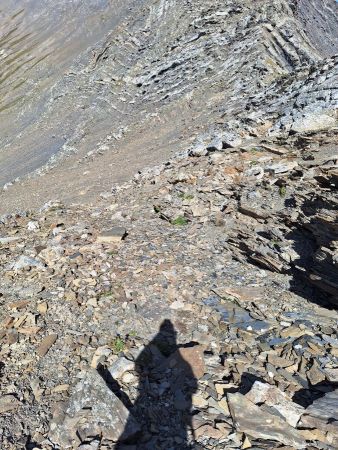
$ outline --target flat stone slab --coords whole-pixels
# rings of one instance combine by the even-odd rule
[[[100,234],[97,237],[97,242],[100,243],[114,243],[122,241],[127,235],[127,231],[124,227],[116,226],[114,227],[113,227],[109,230],[104,231]]]
[[[83,378],[74,388],[67,408],[62,416],[61,421],[54,417],[51,427],[50,438],[53,443],[57,444],[62,448],[76,448],[88,438],[95,436],[100,436],[103,440],[113,442],[124,441],[131,438],[137,434],[140,429],[139,425],[120,400],[108,387],[105,382],[96,370],[92,369],[87,372]]]
[[[323,397],[319,398],[312,403],[305,411],[301,418],[300,425],[311,428],[317,428],[323,431],[328,431],[332,433],[338,439],[338,389],[334,390],[334,391],[326,393]]]
[[[228,394],[227,396],[230,412],[234,421],[237,431],[243,432],[252,437],[265,440],[274,440],[285,445],[291,446],[295,448],[305,448],[306,444],[304,439],[299,432],[282,419],[263,410],[257,406],[240,393],[235,393],[233,394]]]
[[[285,393],[281,391],[276,387],[267,383],[256,381],[253,385],[250,391],[246,396],[249,400],[256,404],[264,403],[269,406],[277,410],[285,419],[291,426],[296,427],[299,420],[304,411],[303,407],[293,402]]]
[[[4,245],[9,244],[13,242],[15,242],[21,239],[21,237],[18,237],[11,236],[7,237],[0,237],[0,245]]]

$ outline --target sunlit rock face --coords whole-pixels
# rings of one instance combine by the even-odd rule
[[[261,120],[267,121],[273,112],[272,132],[293,129],[293,121],[298,128],[318,121],[312,115],[312,102],[318,103],[318,111],[330,116],[336,102],[330,87],[334,82],[336,61],[331,59],[326,66],[324,61],[338,52],[338,34],[337,3],[333,0],[310,1],[282,0],[233,1],[227,0],[128,0],[64,1],[12,0],[4,0],[0,20],[0,186],[34,171],[47,163],[60,165],[63,155],[67,156],[67,167],[74,167],[90,154],[91,173],[100,173],[101,179],[112,178],[114,182],[126,179],[146,164],[156,164],[155,154],[160,148],[162,157],[169,156],[169,151],[184,149],[199,134],[207,132],[210,127],[226,127],[232,132],[237,122],[256,125]],[[77,180],[79,192],[88,186],[87,179],[81,187],[82,167],[79,173],[74,169],[71,180],[61,173],[56,176],[63,184]],[[326,98],[310,98],[307,93],[317,80]],[[119,152],[131,162],[113,175],[107,168],[121,165],[121,158],[113,159]],[[95,166],[97,153],[112,154],[101,167]],[[299,90],[301,100],[295,111],[291,110]],[[77,191],[68,189],[59,197],[66,198]],[[141,134],[143,150],[135,157],[135,148],[139,147]],[[301,109],[305,101],[307,122],[303,120]],[[316,74],[316,80],[311,79],[311,71]],[[123,145],[126,134],[130,141]],[[91,182],[97,185],[97,177]]]

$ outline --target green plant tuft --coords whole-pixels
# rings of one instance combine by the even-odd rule
[[[182,198],[180,199],[185,200],[189,201],[193,199],[194,197],[194,195],[190,194],[180,193],[178,194],[179,198]]]
[[[181,226],[187,225],[188,221],[185,217],[181,216],[178,216],[178,217],[172,220],[171,223],[172,225]]]
[[[118,336],[110,343],[110,347],[112,350],[114,354],[118,354],[124,350],[125,348],[125,342],[122,338]]]
[[[286,195],[286,188],[285,186],[281,186],[279,189],[279,194],[281,197],[285,197]]]

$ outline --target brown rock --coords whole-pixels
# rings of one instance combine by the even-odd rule
[[[229,296],[234,297],[243,302],[255,302],[261,300],[263,296],[263,292],[262,288],[256,287],[240,287],[237,286],[233,287],[225,288],[221,290],[222,296],[231,295]],[[218,290],[218,293],[220,293],[220,290]]]
[[[289,360],[278,356],[274,354],[268,354],[268,362],[277,367],[285,368],[288,367],[292,366],[294,364],[294,360]]]
[[[325,375],[319,368],[317,364],[317,363],[314,362],[311,368],[306,373],[306,375],[308,379],[313,386],[319,383],[325,379]]]
[[[43,315],[47,313],[48,307],[48,306],[47,302],[42,302],[37,305],[37,311],[41,314]]]
[[[302,336],[306,334],[310,335],[314,335],[313,334],[310,330],[303,330],[298,327],[294,326],[291,326],[281,331],[281,336],[285,338],[286,337],[293,337],[297,338]]]
[[[0,414],[6,413],[7,412],[16,410],[20,405],[21,404],[16,398],[14,395],[7,395],[0,397]]]
[[[311,430],[299,430],[299,431],[304,438],[308,441],[318,441],[326,443],[329,443],[328,438],[327,440],[326,434],[321,431],[317,429],[313,429]]]
[[[16,341],[17,343],[19,338],[18,331],[13,328],[14,329],[10,329],[7,334],[7,343],[10,345],[12,345],[16,343]]]
[[[227,400],[226,399],[225,397],[218,402],[218,405],[223,411],[226,416],[230,416],[230,413]]]
[[[205,408],[207,405],[208,407],[208,401],[199,394],[194,394],[192,397],[192,403],[195,407],[200,408]]]
[[[33,335],[38,333],[39,332],[41,328],[36,326],[32,326],[28,327],[29,326],[25,327],[20,327],[17,329],[18,333],[29,335]]]
[[[21,309],[28,305],[29,303],[29,301],[27,300],[19,300],[21,301],[14,302],[9,305],[10,308],[13,309]]]
[[[167,363],[169,367],[177,367],[181,366],[182,369],[186,371],[190,370],[196,379],[200,379],[204,375],[205,371],[205,365],[203,353],[204,351],[204,346],[198,345],[197,346],[184,348],[180,348],[173,353],[173,354],[169,356]]]
[[[37,349],[37,352],[38,356],[42,357],[46,355],[46,354],[54,343],[55,343],[58,337],[58,335],[56,334],[49,334],[51,335],[47,335],[42,341]]]
[[[7,328],[7,329],[12,327],[11,326],[13,325],[14,319],[13,317],[6,317],[2,323],[2,327]]]
[[[228,424],[223,422],[219,422],[216,424],[216,428],[222,432],[222,437],[224,438],[228,436],[231,432],[232,431],[232,427]]]
[[[241,449],[244,450],[245,450],[252,447],[252,445],[248,437],[246,436],[243,442]]]
[[[220,439],[224,437],[224,436],[221,430],[211,427],[213,426],[208,425],[204,425],[196,430],[195,433],[196,438],[205,437],[215,439]]]

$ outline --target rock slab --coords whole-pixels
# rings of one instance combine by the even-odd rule
[[[300,433],[278,417],[264,411],[250,401],[243,395],[239,393],[234,393],[227,396],[230,411],[236,427],[238,431],[244,432],[248,435],[258,439],[274,440],[285,445],[291,446],[295,448],[305,448],[305,442]]]
[[[256,404],[263,403],[277,410],[285,419],[291,426],[296,427],[299,420],[305,409],[292,401],[285,393],[281,391],[276,387],[263,382],[256,381],[250,391],[246,396],[249,400]]]
[[[93,369],[87,372],[80,382],[75,386],[64,415],[62,419],[55,418],[51,425],[50,439],[54,443],[65,449],[80,445],[94,436],[101,436],[103,440],[113,442],[122,441],[134,437],[140,430],[139,425],[116,395],[111,391],[97,371]]]
[[[124,239],[126,237],[127,233],[126,229],[123,227],[122,227],[117,226],[113,227],[109,230],[104,231],[99,235],[97,237],[97,242],[100,243],[117,243]]]
[[[305,410],[304,414],[301,418],[300,425],[311,428],[317,428],[323,431],[330,431],[338,440],[338,389],[334,390],[334,391],[327,393],[322,397],[316,400]]]

